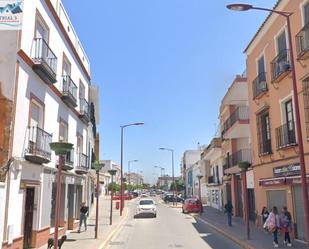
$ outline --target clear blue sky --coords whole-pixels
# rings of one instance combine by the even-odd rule
[[[120,126],[127,123],[143,121],[146,125],[139,127],[129,127],[125,133],[125,150],[124,165],[127,170],[127,160],[139,159],[131,168],[134,171],[143,171],[147,181],[153,181],[159,171],[152,166],[157,165],[167,168],[166,173],[171,174],[171,157],[169,151],[158,151],[159,147],[175,148],[175,171],[177,176],[180,171],[180,160],[184,150],[197,148],[197,143],[207,144],[217,131],[220,102],[235,74],[241,74],[245,69],[245,58],[243,51],[266,16],[266,13],[254,11],[244,12],[233,12],[226,9],[225,5],[232,2],[223,0],[121,0],[63,0],[66,9],[91,62],[92,82],[100,86],[100,122],[99,129],[101,138],[100,159],[110,159],[120,163]],[[275,0],[257,0],[248,2],[258,6],[273,7]]]

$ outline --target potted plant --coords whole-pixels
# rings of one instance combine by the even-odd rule
[[[247,161],[243,161],[238,163],[238,167],[239,167],[241,171],[245,171],[252,165]]]

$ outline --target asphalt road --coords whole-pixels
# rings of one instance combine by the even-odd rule
[[[168,249],[172,248],[195,249],[208,249],[212,248],[217,249],[237,249],[242,248],[225,237],[219,234],[204,223],[198,222],[190,215],[181,214],[181,209],[177,208],[172,208],[160,202],[158,197],[157,206],[157,218],[141,218],[135,219],[133,218],[136,206],[135,202],[130,202],[128,218],[121,229],[110,242],[107,248],[114,249]]]

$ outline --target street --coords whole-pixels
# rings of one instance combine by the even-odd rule
[[[181,208],[173,208],[161,202],[159,198],[157,198],[157,218],[142,218],[134,219],[133,216],[135,211],[136,201],[128,203],[129,211],[127,219],[120,231],[114,237],[106,248],[115,249],[140,249],[189,248],[204,249],[215,248],[219,249],[224,248],[234,249],[235,248],[240,248],[238,245],[219,234],[203,223],[196,222],[193,216],[187,215],[181,213]]]

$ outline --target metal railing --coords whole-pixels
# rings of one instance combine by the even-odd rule
[[[248,107],[246,106],[239,106],[230,116],[224,123],[223,126],[222,135],[228,131],[237,121],[244,120],[249,120],[249,114]]]
[[[295,125],[293,121],[292,120],[291,122],[289,122],[280,126],[281,127],[276,128],[276,137],[277,147],[278,149],[290,146],[296,145]]]
[[[297,57],[299,58],[303,56],[309,49],[309,23],[307,23],[299,32],[296,36],[296,41]]]
[[[289,54],[289,50],[285,49],[281,51],[280,51],[278,55],[273,59],[271,63],[272,81],[275,81],[280,75],[289,70],[290,70]]]
[[[72,151],[67,152],[65,156],[64,157],[64,163],[67,165],[69,165],[73,167],[74,163],[74,149],[70,150]]]
[[[238,163],[245,161],[251,163],[252,161],[252,154],[250,149],[241,149],[231,155],[231,165],[234,166],[238,165]]]
[[[26,154],[30,154],[43,157],[50,160],[51,158],[51,151],[50,144],[52,141],[52,135],[48,133],[42,129],[36,126],[37,127],[28,127],[28,145],[26,149]]]
[[[78,161],[77,159],[77,165],[76,169],[88,170],[88,156],[82,153],[80,153],[77,155],[78,159],[77,157]]]
[[[253,90],[253,98],[255,98],[261,94],[262,93],[268,91],[267,83],[266,78],[266,72],[260,72],[257,77],[253,80],[252,84]]]
[[[259,154],[262,155],[271,154],[272,152],[271,144],[271,140],[269,139],[264,139],[260,138],[259,141],[259,145],[258,143],[259,149]]]
[[[80,98],[80,113],[81,115],[85,115],[89,117],[89,105],[86,99],[84,98]]]
[[[207,179],[208,183],[209,184],[219,184],[220,183],[218,177],[212,176],[208,176],[208,181]]]
[[[77,100],[77,87],[69,75],[63,75],[62,78],[62,84],[61,88],[62,90],[62,94],[70,97],[75,103]]]
[[[37,63],[43,63],[47,65],[56,76],[57,68],[57,58],[53,52],[48,45],[48,43],[42,38],[34,38],[34,55],[33,60]]]

